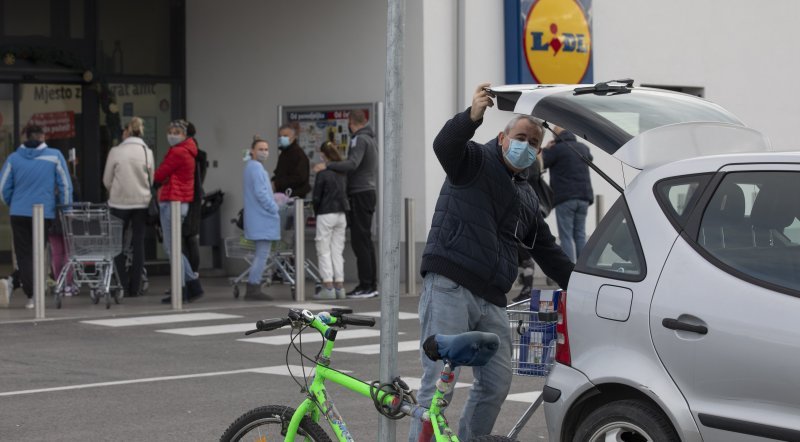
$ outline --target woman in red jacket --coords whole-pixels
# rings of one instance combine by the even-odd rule
[[[170,147],[163,161],[154,174],[154,184],[160,187],[158,197],[164,250],[170,257],[171,237],[171,218],[170,201],[180,201],[181,222],[187,213],[189,205],[194,199],[195,158],[199,152],[192,138],[187,137],[187,122],[183,120],[175,120],[169,124],[167,139]],[[194,272],[186,257],[182,255],[183,275],[183,294],[184,300],[191,302],[201,297],[203,292],[198,276]],[[171,295],[162,299],[162,303],[171,303]]]

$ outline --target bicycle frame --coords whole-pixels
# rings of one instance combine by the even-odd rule
[[[325,381],[330,381],[368,398],[377,397],[381,404],[392,406],[401,401],[400,411],[416,419],[421,419],[426,423],[430,422],[437,442],[443,441],[458,442],[458,438],[453,433],[448,426],[446,418],[442,414],[442,409],[447,403],[443,397],[452,386],[454,377],[450,364],[446,364],[432,401],[430,410],[403,400],[395,395],[382,391],[359,379],[329,368],[330,361],[336,338],[336,330],[326,324],[336,324],[337,317],[324,317],[325,321],[305,310],[302,315],[308,320],[309,316],[313,317],[307,325],[319,331],[326,339],[321,356],[317,358],[312,382],[308,389],[308,396],[297,408],[286,430],[285,441],[294,441],[301,421],[306,414],[317,423],[322,415],[328,422],[338,441],[343,442],[354,441],[344,419],[336,407],[325,386]]]

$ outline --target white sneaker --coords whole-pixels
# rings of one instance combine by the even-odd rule
[[[336,299],[346,299],[346,293],[344,288],[337,288],[335,289],[334,289],[336,297]]]
[[[6,307],[9,305],[10,295],[10,286],[7,279],[2,279],[0,282],[0,307]]]
[[[25,307],[27,309],[33,309],[35,306],[33,298],[28,298]]]
[[[312,297],[313,299],[322,300],[336,299],[337,297],[335,290],[332,288],[328,288],[322,287],[319,293],[315,293]]]

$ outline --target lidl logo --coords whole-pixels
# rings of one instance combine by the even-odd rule
[[[575,0],[538,0],[531,8],[525,21],[524,50],[528,67],[535,81],[539,83],[579,83],[584,76],[590,63],[591,47],[591,38],[589,24],[582,8]]]

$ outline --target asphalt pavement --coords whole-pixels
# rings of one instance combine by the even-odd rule
[[[19,290],[13,295],[9,308],[0,310],[0,441],[58,440],[63,441],[126,441],[217,440],[230,423],[250,409],[269,404],[296,405],[304,399],[299,387],[303,383],[301,359],[290,351],[287,370],[288,329],[244,336],[257,320],[285,315],[289,308],[306,308],[318,312],[336,306],[352,308],[357,313],[380,317],[380,299],[293,302],[288,285],[274,285],[269,289],[277,301],[249,302],[234,298],[226,278],[203,278],[206,295],[178,312],[160,302],[169,280],[153,277],[148,295],[124,300],[107,310],[103,304],[94,305],[86,294],[64,299],[62,309],[56,309],[52,299],[47,299],[46,320],[34,320],[34,310],[26,310]],[[351,327],[339,334],[332,366],[366,380],[378,379],[380,326],[371,329]],[[419,348],[418,296],[400,296],[398,373],[413,387],[420,375]],[[356,440],[376,440],[379,417],[370,400],[333,385],[328,387]],[[511,393],[495,426],[495,433],[506,434],[543,386],[542,378],[514,376]],[[447,414],[455,428],[472,379],[471,370],[463,369],[453,402]],[[547,433],[541,408],[518,436],[521,441],[547,440]],[[312,330],[304,335],[303,352],[314,356],[319,348],[318,334]],[[406,441],[409,420],[397,420],[397,441]]]

